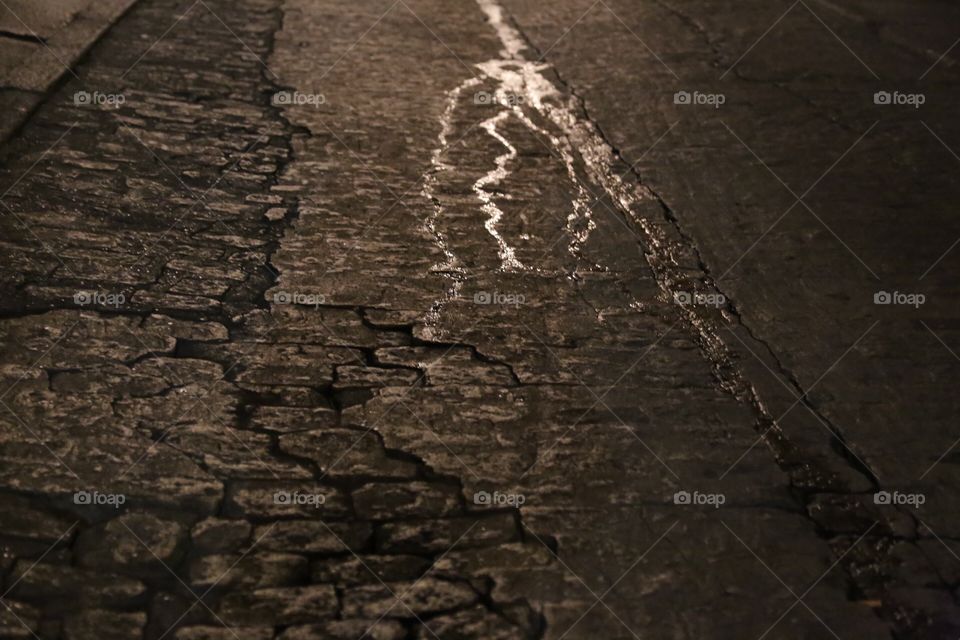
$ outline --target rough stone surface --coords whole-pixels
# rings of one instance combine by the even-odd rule
[[[950,48],[957,10],[942,3],[800,1],[788,8],[762,2],[449,0],[331,3],[302,0],[140,0],[50,94],[0,151],[0,506],[0,636],[60,639],[637,638],[720,640],[747,638],[956,638],[959,633],[955,439],[955,304],[949,276],[959,258],[949,144],[959,133],[949,97],[958,70]],[[929,66],[928,103],[919,113],[872,103],[879,78],[906,91]],[[929,294],[922,308],[872,304],[874,292],[914,288]],[[724,93],[721,109],[675,103],[677,91]],[[25,56],[37,48],[2,15],[0,39]],[[122,104],[76,104],[79,90],[123,95]],[[877,500],[877,491],[924,496],[922,508]],[[26,115],[24,92],[3,91],[0,106]],[[117,3],[71,13],[80,26]],[[30,74],[40,58],[20,67],[4,58],[2,73]],[[56,45],[60,19],[41,35]]]

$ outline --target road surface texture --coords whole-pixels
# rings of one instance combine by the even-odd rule
[[[418,639],[947,639],[960,637],[960,476],[957,421],[960,338],[955,274],[960,265],[957,93],[960,9],[945,2],[649,0],[142,0],[99,7],[114,25],[81,57],[103,25],[76,34],[29,4],[1,0],[3,54],[4,143],[0,147],[0,638],[197,640]]]
[[[117,18],[133,5],[135,0],[5,0],[0,6],[0,107],[5,113],[0,126],[0,143],[8,138],[38,106],[56,82],[70,71],[71,67]]]

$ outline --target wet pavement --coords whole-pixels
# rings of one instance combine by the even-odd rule
[[[90,51],[0,150],[0,336],[0,637],[198,639],[419,638],[957,638],[960,634],[955,395],[951,391],[960,363],[951,269],[957,267],[954,162],[955,10],[945,5],[651,1],[400,0],[320,3],[303,0],[140,0]]]

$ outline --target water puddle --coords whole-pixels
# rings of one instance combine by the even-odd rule
[[[437,191],[440,175],[452,169],[443,159],[449,145],[449,138],[453,130],[452,122],[460,96],[466,90],[478,85],[481,81],[476,78],[469,78],[447,93],[445,107],[441,119],[441,130],[438,136],[438,145],[431,153],[431,167],[426,176],[421,192],[431,203],[432,211],[425,223],[426,228],[445,257],[445,261],[432,269],[437,272],[442,273],[451,281],[451,285],[440,300],[435,301],[425,318],[428,336],[439,340],[439,336],[432,335],[438,325],[439,315],[446,302],[459,296],[466,274],[457,257],[451,249],[448,240],[438,227],[438,221],[442,213],[442,207]]]
[[[516,250],[500,230],[505,214],[497,201],[510,198],[498,189],[511,175],[510,166],[518,157],[517,145],[504,132],[506,121],[512,117],[548,146],[551,154],[563,163],[573,192],[570,209],[565,218],[565,229],[568,240],[567,249],[578,265],[587,270],[606,270],[597,264],[585,265],[582,250],[596,226],[592,212],[596,199],[583,175],[585,164],[579,160],[567,131],[576,120],[572,107],[564,104],[564,97],[546,76],[549,65],[524,59],[523,54],[527,47],[521,36],[504,20],[502,8],[494,2],[478,0],[479,5],[497,31],[503,46],[499,58],[476,65],[480,76],[468,79],[447,92],[438,143],[431,156],[431,167],[422,194],[430,200],[433,210],[424,225],[445,257],[444,263],[435,267],[435,271],[442,273],[450,280],[450,286],[441,299],[435,302],[426,318],[428,327],[436,325],[440,311],[445,304],[459,295],[467,274],[440,227],[443,208],[437,192],[439,181],[443,174],[457,169],[446,161],[455,113],[472,97],[469,91],[491,83],[493,100],[499,111],[477,125],[507,150],[495,158],[493,168],[474,183],[473,188],[480,209],[485,215],[484,227],[498,247],[499,270],[503,272],[544,271],[533,265],[525,265],[518,259]],[[556,275],[570,276],[574,274],[564,272]]]
[[[503,10],[495,0],[476,0],[501,40],[503,59],[478,65],[487,76],[497,80],[504,91],[522,92],[527,105],[559,131],[559,135],[550,138],[556,153],[567,162],[570,179],[578,195],[574,200],[569,224],[586,223],[585,231],[579,235],[571,231],[571,247],[584,243],[594,225],[581,194],[590,193],[588,184],[597,186],[626,217],[637,226],[645,246],[645,254],[664,300],[674,302],[674,292],[696,290],[722,295],[716,285],[703,270],[689,270],[695,252],[688,239],[683,238],[673,220],[666,213],[655,222],[638,212],[640,204],[660,203],[648,188],[632,179],[632,171],[621,161],[593,123],[585,115],[575,96],[561,90],[545,75],[550,69],[549,65],[524,59],[522,52],[527,49],[522,35],[506,20]],[[737,368],[729,348],[719,335],[718,318],[687,304],[678,304],[677,308],[684,321],[694,330],[722,388],[753,405],[763,418],[773,423],[756,390]],[[580,179],[575,158],[580,160],[587,180]],[[729,310],[720,310],[730,318]],[[643,304],[636,300],[631,306]]]
[[[523,265],[516,259],[515,251],[507,242],[499,232],[498,224],[504,213],[495,203],[495,195],[487,188],[502,182],[508,175],[507,164],[517,156],[517,151],[511,144],[497,129],[497,124],[501,122],[510,116],[510,111],[501,111],[496,115],[486,120],[480,125],[490,136],[494,138],[507,149],[506,153],[496,157],[496,167],[476,181],[472,187],[482,204],[481,208],[488,216],[484,225],[489,234],[494,238],[499,247],[498,251],[501,263],[501,270],[506,271],[523,270]]]

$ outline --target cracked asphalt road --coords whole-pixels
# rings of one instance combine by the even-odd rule
[[[946,639],[960,636],[955,378],[960,366],[954,272],[960,258],[956,197],[956,9],[942,3],[680,1],[368,0],[321,3],[304,0],[139,0],[69,71],[39,35],[30,42],[44,78],[63,74],[32,114],[18,106],[0,129],[15,132],[0,147],[0,579],[0,639],[625,638],[713,639],[834,638]],[[30,17],[3,15],[15,47],[22,55]],[[1,104],[21,105],[17,87],[4,85]]]

